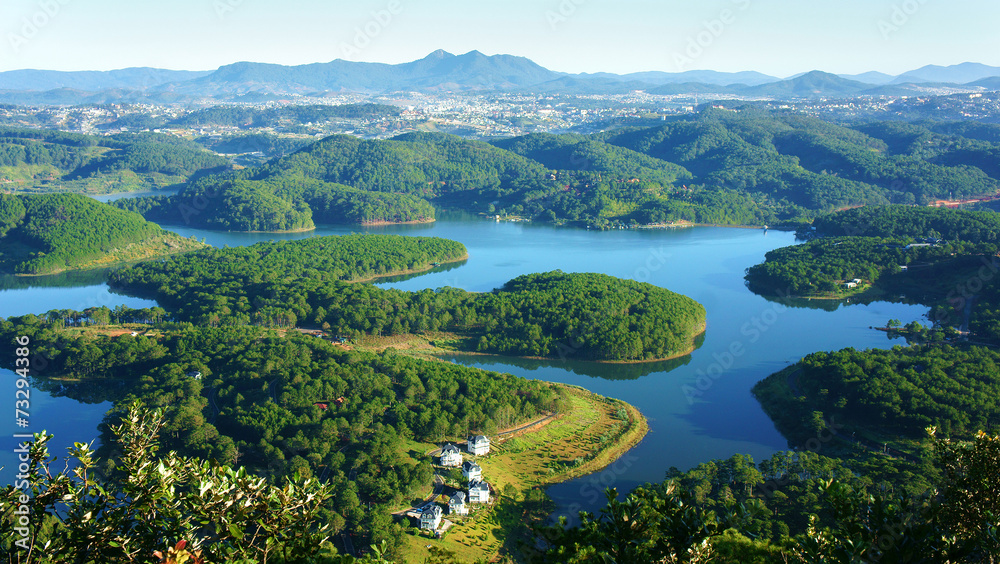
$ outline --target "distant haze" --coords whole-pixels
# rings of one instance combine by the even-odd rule
[[[488,55],[507,54],[528,58],[547,69],[568,73],[678,72],[705,69],[727,72],[751,71],[782,78],[814,70],[853,75],[875,71],[894,76],[929,64],[946,66],[971,61],[1000,66],[1000,36],[993,27],[1000,18],[1000,3],[990,0],[935,2],[928,0],[818,0],[808,1],[718,0],[698,2],[631,0],[517,0],[482,2],[392,0],[264,2],[245,0],[173,0],[169,2],[38,0],[6,0],[0,4],[1,69],[108,70],[135,67],[204,71],[241,61],[294,65],[341,60],[400,63],[417,60],[440,48],[455,54],[478,50]]]
[[[224,66],[214,71],[174,71],[146,68],[132,68],[113,71],[61,71],[23,70],[0,72],[0,103],[42,104],[108,103],[114,101],[180,101],[201,97],[314,95],[349,92],[367,94],[399,92],[455,93],[501,91],[540,94],[626,94],[637,90],[659,95],[711,93],[792,100],[880,95],[899,96],[926,92],[926,87],[946,87],[954,91],[977,92],[991,88],[1000,78],[1000,68],[971,62],[946,67],[928,65],[896,76],[873,72],[856,75],[837,75],[816,70],[785,80],[755,72],[726,73],[711,71],[689,71],[678,73],[651,72],[626,74],[600,73],[571,75],[547,69],[526,58],[507,55],[488,56],[475,50],[458,56],[439,49],[420,59],[395,65],[338,60],[333,62],[293,66],[244,62]]]

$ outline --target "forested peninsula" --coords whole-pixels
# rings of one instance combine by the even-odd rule
[[[111,275],[115,287],[147,292],[164,306],[142,309],[95,307],[0,319],[0,339],[31,342],[32,372],[51,393],[99,401],[114,400],[101,456],[115,455],[114,425],[156,408],[166,408],[158,439],[162,447],[218,465],[240,467],[275,484],[319,479],[324,492],[315,504],[315,520],[404,554],[422,540],[407,534],[407,518],[392,516],[435,485],[429,454],[443,441],[458,441],[478,432],[496,438],[493,456],[480,460],[490,474],[490,489],[503,509],[520,515],[504,526],[503,535],[526,541],[533,537],[528,524],[541,522],[548,510],[539,485],[565,480],[606,466],[647,432],[646,420],[631,406],[578,389],[398,354],[391,348],[378,353],[292,330],[300,320],[351,336],[442,328],[447,323],[464,330],[467,341],[512,354],[556,352],[597,358],[620,356],[627,360],[687,352],[704,328],[704,308],[688,298],[648,285],[601,275],[553,273],[522,276],[491,293],[475,294],[453,289],[411,293],[379,289],[363,281],[467,258],[466,248],[456,242],[437,238],[378,235],[355,235],[264,243],[248,247],[210,249],[122,268]],[[20,354],[12,348],[0,354],[4,366],[14,366]],[[233,537],[227,548],[248,547],[248,541],[222,530],[220,538]],[[445,484],[461,489],[464,482],[445,470]],[[473,555],[495,556],[497,547],[472,550]],[[536,425],[549,432],[537,437],[526,428]],[[555,348],[563,342],[574,351]]]
[[[961,328],[965,339],[992,344],[1000,343],[1000,220],[995,212],[958,210],[909,206],[870,206],[816,218],[814,231],[804,232],[810,242],[767,252],[765,262],[747,269],[746,280],[751,291],[767,296],[851,299],[856,302],[887,298],[911,300],[932,307],[931,319],[940,339],[945,332]]]
[[[31,275],[50,274],[69,270],[106,267],[111,265],[200,249],[205,245],[169,232],[133,213],[123,211],[81,195],[71,194],[53,194],[18,196],[0,193],[0,272]]]
[[[822,352],[807,355],[791,370],[776,374],[758,384],[755,391],[769,413],[790,437],[808,436],[816,432],[815,421],[834,419],[855,428],[919,438],[924,436],[926,427],[935,426],[946,436],[970,438],[979,430],[991,432],[1000,429],[1000,414],[995,399],[1000,390],[1000,352],[984,347],[946,345],[942,344],[863,351],[851,349],[828,353]],[[807,426],[794,433],[795,426],[801,422]]]
[[[490,293],[476,294],[453,288],[407,292],[350,282],[465,258],[464,246],[448,240],[381,235],[353,235],[259,244],[241,248],[208,250],[163,261],[132,266],[112,273],[109,283],[118,290],[154,298],[181,320],[203,325],[258,325],[282,329],[311,324],[347,338],[447,331],[459,334],[463,350],[523,356],[562,356],[601,361],[646,361],[675,357],[691,352],[705,325],[705,308],[691,299],[651,285],[595,274],[548,273],[521,276]]]

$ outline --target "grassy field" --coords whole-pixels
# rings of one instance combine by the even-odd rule
[[[85,262],[78,263],[73,266],[40,273],[37,276],[56,274],[70,270],[83,270],[104,268],[152,259],[164,256],[198,250],[209,246],[195,240],[164,231],[160,235],[122,247],[110,249],[98,258]],[[6,264],[11,265],[30,258],[35,249],[19,243],[7,245],[7,254],[4,258]],[[34,275],[18,274],[18,276],[36,276]]]
[[[121,248],[112,249],[105,255],[99,259],[78,265],[73,268],[80,269],[101,268],[125,263],[145,260],[171,254],[182,253],[204,248],[208,246],[191,238],[182,237],[173,233],[165,232],[164,234],[138,243],[134,243]]]
[[[469,517],[455,519],[456,524],[439,540],[416,534],[409,535],[403,551],[403,562],[421,562],[429,555],[429,547],[437,547],[453,553],[461,562],[490,561],[523,561],[525,547],[533,547],[533,537],[529,525],[544,520],[553,509],[542,487],[598,471],[610,464],[641,440],[648,430],[645,418],[633,407],[621,401],[602,397],[577,387],[562,386],[569,396],[569,409],[520,432],[493,440],[490,455],[476,458],[482,468],[484,479],[490,483],[494,492],[494,503],[488,506],[475,508]],[[409,445],[410,452],[423,448],[428,452],[438,445]]]

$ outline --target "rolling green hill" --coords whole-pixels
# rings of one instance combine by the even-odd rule
[[[0,194],[0,271],[22,274],[46,274],[75,269],[104,267],[117,263],[148,258],[200,248],[204,245],[165,231],[136,214],[120,210],[81,195],[61,194],[18,196]]]
[[[246,170],[204,176],[192,181],[180,195],[167,201],[124,204],[158,221],[182,221],[210,228],[266,231],[310,228],[315,223],[355,223],[421,221],[433,219],[432,206],[463,209],[475,213],[519,216],[532,220],[600,227],[684,221],[715,224],[758,225],[806,219],[835,210],[869,204],[924,204],[937,199],[970,197],[1000,192],[1000,145],[991,129],[948,125],[872,123],[846,127],[808,116],[746,107],[735,110],[710,108],[692,116],[678,116],[652,127],[625,127],[589,135],[536,134],[486,143],[444,134],[410,133],[386,140],[366,140],[343,135],[331,136],[288,155]],[[184,213],[185,206],[199,213]]]
[[[228,161],[209,152],[197,144],[171,136],[153,133],[121,134],[108,137],[100,137],[46,130],[0,128],[0,185],[20,191],[37,192],[63,191],[97,193],[156,189],[183,182],[199,171],[220,170],[228,165]]]
[[[463,349],[479,352],[548,357],[573,355],[575,359],[641,361],[669,358],[689,353],[695,347],[695,337],[704,331],[705,309],[694,300],[655,286],[596,274],[571,274],[558,272],[521,276],[491,293],[475,294],[452,288],[408,292],[349,282],[427,267],[433,263],[460,260],[466,255],[462,244],[442,239],[376,235],[355,235],[339,237],[321,237],[292,242],[262,243],[247,247],[208,250],[161,262],[140,264],[111,273],[110,284],[121,290],[152,297],[174,312],[177,319],[196,323],[290,327],[302,323],[320,325],[340,335],[398,335],[450,330],[463,335]]]

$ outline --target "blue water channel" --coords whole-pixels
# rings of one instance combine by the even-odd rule
[[[468,248],[470,257],[465,263],[443,266],[423,275],[379,284],[407,290],[452,286],[471,291],[488,291],[521,274],[549,271],[596,272],[651,283],[694,298],[708,309],[707,328],[701,347],[687,357],[669,362],[638,365],[604,365],[577,361],[572,358],[543,362],[500,357],[452,356],[454,362],[541,380],[573,384],[636,405],[649,420],[650,432],[642,442],[605,471],[549,488],[549,493],[567,513],[601,506],[603,487],[613,486],[624,492],[646,481],[661,481],[669,467],[686,469],[706,461],[745,452],[758,461],[788,446],[749,391],[757,381],[815,351],[893,346],[884,333],[870,329],[894,318],[906,322],[924,319],[928,310],[922,306],[883,302],[859,306],[820,301],[785,304],[778,295],[766,298],[750,293],[743,281],[745,269],[762,261],[767,251],[796,243],[792,233],[751,229],[701,227],[672,230],[621,230],[602,232],[524,223],[495,222],[458,214],[445,215],[435,224],[379,227],[331,226],[300,234],[221,233],[180,226],[164,226],[180,235],[199,238],[216,247],[246,245],[261,241],[368,232],[441,237],[459,241]],[[93,305],[149,307],[152,302],[111,293],[104,282],[104,273],[71,273],[53,277],[0,279],[0,317],[42,312],[60,308],[84,309]],[[32,394],[32,431],[45,429],[56,434],[55,451],[77,441],[89,441],[97,437],[97,426],[110,404],[105,402],[82,403],[38,387]],[[0,479],[0,483],[10,482],[13,474],[5,459],[12,456],[14,417],[0,417]],[[0,370],[5,396],[14,402],[13,373]]]

